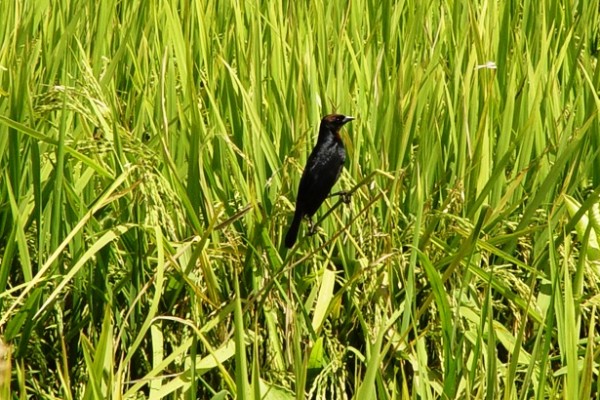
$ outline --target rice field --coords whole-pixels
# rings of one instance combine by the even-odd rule
[[[84,1],[0,1],[0,167],[0,399],[599,399],[600,225],[600,8],[597,0],[432,2],[373,0],[294,2],[180,0]],[[309,237],[304,223],[296,246],[288,251],[282,241],[293,213],[299,180],[307,157],[315,143],[320,119],[333,111],[357,117],[342,130],[347,153],[346,166],[333,191],[351,191],[350,204],[329,198],[316,215],[317,234]]]

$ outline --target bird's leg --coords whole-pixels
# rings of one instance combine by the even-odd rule
[[[333,193],[329,195],[329,197],[338,196],[340,196],[342,202],[346,204],[349,204],[351,200],[352,193],[345,191],[338,191],[340,192]]]

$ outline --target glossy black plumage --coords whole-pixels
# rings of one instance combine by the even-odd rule
[[[346,154],[344,146],[339,134],[340,127],[355,118],[337,114],[332,114],[324,117],[321,121],[317,143],[309,156],[300,181],[293,221],[285,237],[285,246],[290,248],[295,244],[301,220],[305,216],[312,217],[327,197],[339,177],[344,165]]]

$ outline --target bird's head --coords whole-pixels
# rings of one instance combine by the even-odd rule
[[[344,125],[349,122],[355,119],[354,117],[342,115],[343,114],[332,114],[325,116],[322,120],[322,124],[324,124],[332,130],[336,131]]]
[[[354,117],[342,115],[343,114],[331,114],[322,118],[320,128],[318,141],[326,140],[332,133],[337,140],[342,141],[340,134],[340,128],[347,123],[355,119]]]

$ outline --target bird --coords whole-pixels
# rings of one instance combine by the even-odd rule
[[[285,237],[285,244],[286,248],[292,248],[296,241],[300,224],[303,217],[311,218],[328,196],[332,188],[338,179],[345,163],[346,153],[340,134],[340,129],[347,123],[355,119],[354,117],[337,114],[330,114],[322,118],[320,125],[318,137],[316,144],[308,158],[299,184],[294,217]]]

